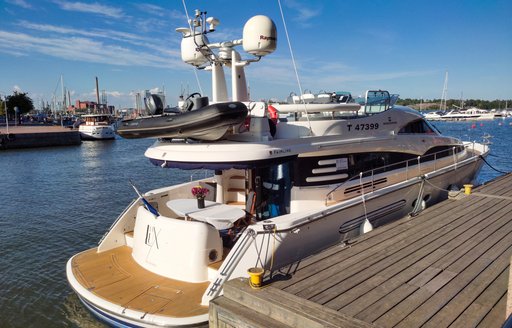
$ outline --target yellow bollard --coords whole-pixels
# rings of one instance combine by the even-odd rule
[[[466,195],[470,195],[472,190],[473,185],[471,184],[465,184],[464,187],[465,193]]]
[[[262,284],[262,280],[264,272],[264,268],[254,267],[247,270],[250,277],[250,281],[249,282],[251,287],[254,288],[260,288]]]

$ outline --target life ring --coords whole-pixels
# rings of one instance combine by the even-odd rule
[[[276,108],[271,105],[268,105],[268,109],[269,116],[273,123],[276,124],[278,123],[278,112]]]

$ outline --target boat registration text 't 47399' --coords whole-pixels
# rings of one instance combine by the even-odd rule
[[[356,125],[349,124],[347,125],[349,133],[351,131],[353,126],[353,130],[357,131],[374,130],[375,130],[379,128],[379,123],[362,123],[360,124],[354,124]]]

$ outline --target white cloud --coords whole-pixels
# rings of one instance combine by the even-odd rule
[[[109,30],[94,29],[84,30],[77,29],[58,26],[46,24],[42,24],[32,23],[27,21],[19,21],[17,25],[26,28],[46,32],[52,32],[61,34],[76,35],[107,38],[111,39],[124,41],[129,40],[143,40],[143,38],[137,35],[131,33]]]
[[[121,9],[96,3],[71,2],[60,1],[56,1],[60,8],[64,10],[82,12],[95,14],[115,18],[123,18],[125,15]]]
[[[151,4],[136,4],[135,6],[141,11],[151,15],[154,16],[164,17],[166,15],[165,10],[165,9],[159,6]]]
[[[24,0],[6,0],[7,3],[21,7],[27,9],[32,9],[32,6]]]
[[[42,37],[32,36],[27,34],[10,32],[0,30],[0,51],[5,52],[37,53],[68,60],[81,61],[121,66],[139,66],[169,68],[178,68],[185,67],[178,55],[173,56],[169,54],[165,55],[160,55],[153,52],[146,52],[142,50],[135,50],[125,47],[105,44],[101,42],[81,37],[64,37],[60,38],[50,37]]]
[[[173,10],[168,10],[167,15],[172,19],[180,20],[181,21],[185,21],[185,23],[187,18],[186,16],[183,12],[178,10],[172,9]]]
[[[308,26],[311,19],[320,15],[322,11],[321,5],[316,7],[318,8],[312,9],[307,6],[311,4],[304,3],[300,3],[294,0],[286,0],[286,6],[297,12],[293,16],[293,20],[300,22],[303,26]],[[286,12],[285,15],[286,18]]]
[[[111,97],[117,98],[124,97],[125,95],[124,93],[117,91],[106,91],[106,94],[109,96],[113,96]]]
[[[157,44],[150,40],[141,36],[131,33],[119,31],[96,29],[85,30],[65,27],[46,24],[38,24],[25,21],[19,21],[17,25],[26,28],[38,31],[46,32],[50,32],[67,35],[68,36],[84,36],[94,38],[103,38],[126,43],[147,49],[155,50],[165,55],[177,56],[181,53],[176,50],[168,49],[164,48],[161,43]]]
[[[16,92],[21,93],[22,91],[21,87],[17,86],[19,85],[14,85],[13,88],[13,92]]]

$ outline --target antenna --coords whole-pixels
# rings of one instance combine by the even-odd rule
[[[226,80],[224,75],[223,66],[231,67],[232,101],[249,101],[244,68],[252,62],[257,62],[264,56],[271,53],[276,49],[277,35],[274,22],[270,18],[261,15],[255,16],[248,20],[244,27],[242,39],[230,40],[210,44],[206,34],[214,31],[220,23],[218,19],[211,17],[206,18],[206,13],[196,9],[194,19],[189,21],[189,27],[182,27],[175,30],[182,34],[181,51],[182,60],[198,69],[211,70],[212,82],[212,102],[227,101],[227,95]],[[242,45],[245,51],[255,57],[248,59],[242,59],[240,54],[233,48]],[[205,27],[209,24],[209,30]],[[186,12],[184,0],[183,4]]]
[[[310,134],[312,134],[312,130],[308,112],[307,110],[307,106],[302,96],[303,95],[303,91],[300,80],[299,76],[298,71],[293,53],[287,29],[286,23],[284,18],[284,14],[282,8],[280,0],[278,0],[278,2],[285,32],[288,43],[292,61],[297,81],[300,92],[301,97],[300,98],[303,104],[304,104],[304,108],[309,128]]]

